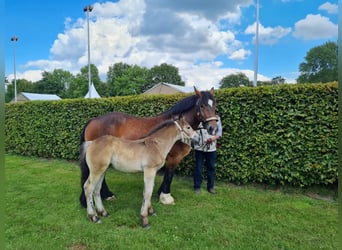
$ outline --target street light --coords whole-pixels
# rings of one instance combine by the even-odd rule
[[[89,94],[89,98],[91,98],[91,79],[90,62],[90,43],[89,26],[89,11],[90,13],[93,9],[93,6],[91,5],[89,5],[84,7],[83,11],[86,12],[87,18],[87,25],[88,43],[88,82]]]
[[[14,99],[16,103],[17,101],[17,93],[16,76],[16,47],[15,45],[19,38],[17,36],[13,36],[12,38],[11,36],[11,40],[13,43],[13,47],[14,63]]]

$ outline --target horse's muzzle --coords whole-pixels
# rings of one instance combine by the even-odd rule
[[[217,126],[218,118],[216,116],[212,116],[214,117],[207,118],[204,123],[204,127],[210,135],[215,135],[217,132],[217,128],[218,130]]]
[[[209,124],[208,123],[207,130],[210,135],[215,135],[217,132],[217,126],[213,126]]]

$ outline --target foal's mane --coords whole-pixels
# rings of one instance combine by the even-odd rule
[[[169,120],[165,121],[160,124],[154,128],[145,136],[142,138],[145,138],[152,135],[153,134],[162,129],[168,127],[172,125],[174,125],[174,120]]]

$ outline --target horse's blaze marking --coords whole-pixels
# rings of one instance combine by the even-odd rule
[[[208,105],[211,107],[213,107],[213,100],[209,99],[208,101]]]

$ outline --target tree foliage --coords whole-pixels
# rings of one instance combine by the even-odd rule
[[[245,86],[253,86],[252,82],[249,79],[245,74],[240,72],[240,73],[235,74],[231,74],[224,77],[219,83],[221,89],[223,88],[227,88]]]
[[[135,65],[125,70],[125,72],[122,76],[118,77],[116,77],[114,84],[114,95],[117,96],[122,96],[138,94],[142,93],[145,85],[148,84],[149,72],[150,71],[146,68]]]
[[[338,58],[337,60],[338,48],[337,43],[331,41],[319,46],[315,47],[309,50],[305,58],[305,62],[301,63],[299,66],[300,75],[297,79],[297,83],[323,83],[330,82],[338,80],[338,68],[337,64]]]
[[[32,92],[39,93],[51,94],[55,94],[63,98],[65,98],[68,85],[73,81],[74,77],[70,72],[60,69],[56,69],[52,72],[43,71],[42,75],[42,79],[36,83],[34,85]]]
[[[186,84],[182,81],[177,67],[164,63],[160,65],[157,65],[149,69],[137,66],[137,65],[132,66],[125,63],[120,62],[110,66],[107,75],[107,82],[109,91],[111,96],[139,94],[144,92],[155,85],[161,82],[165,82],[183,86]]]
[[[162,65],[155,66],[150,69],[150,77],[149,82],[144,90],[145,91],[150,88],[157,84],[162,82],[169,83],[177,85],[184,86],[185,84],[182,80],[177,67],[164,63],[160,64]]]
[[[134,65],[130,65],[121,62],[111,65],[108,70],[106,82],[102,82],[99,76],[99,72],[96,66],[92,64],[90,65],[91,75],[91,81],[101,97],[132,95],[141,93],[161,82],[166,82],[183,86],[185,85],[180,76],[178,70],[175,66],[164,63],[158,66],[155,66],[150,69]],[[75,76],[69,72],[61,69],[56,69],[51,72],[44,71],[42,74],[42,79],[33,83],[23,79],[17,79],[17,93],[22,92],[28,92],[46,94],[55,94],[63,98],[83,98],[88,91],[89,86],[88,77],[88,66],[84,66]],[[12,80],[12,84],[7,84],[6,102],[11,101],[14,97],[14,84]]]
[[[33,92],[33,86],[32,82],[24,79],[18,79],[17,81],[16,79],[17,93],[24,92]],[[14,80],[11,82],[12,83],[7,85],[7,90],[5,96],[5,102],[9,102],[14,99]]]
[[[115,81],[121,77],[123,77],[128,69],[132,66],[125,63],[119,62],[121,63],[116,63],[113,65],[109,67],[107,74],[107,87],[109,96],[115,96],[116,90]]]

